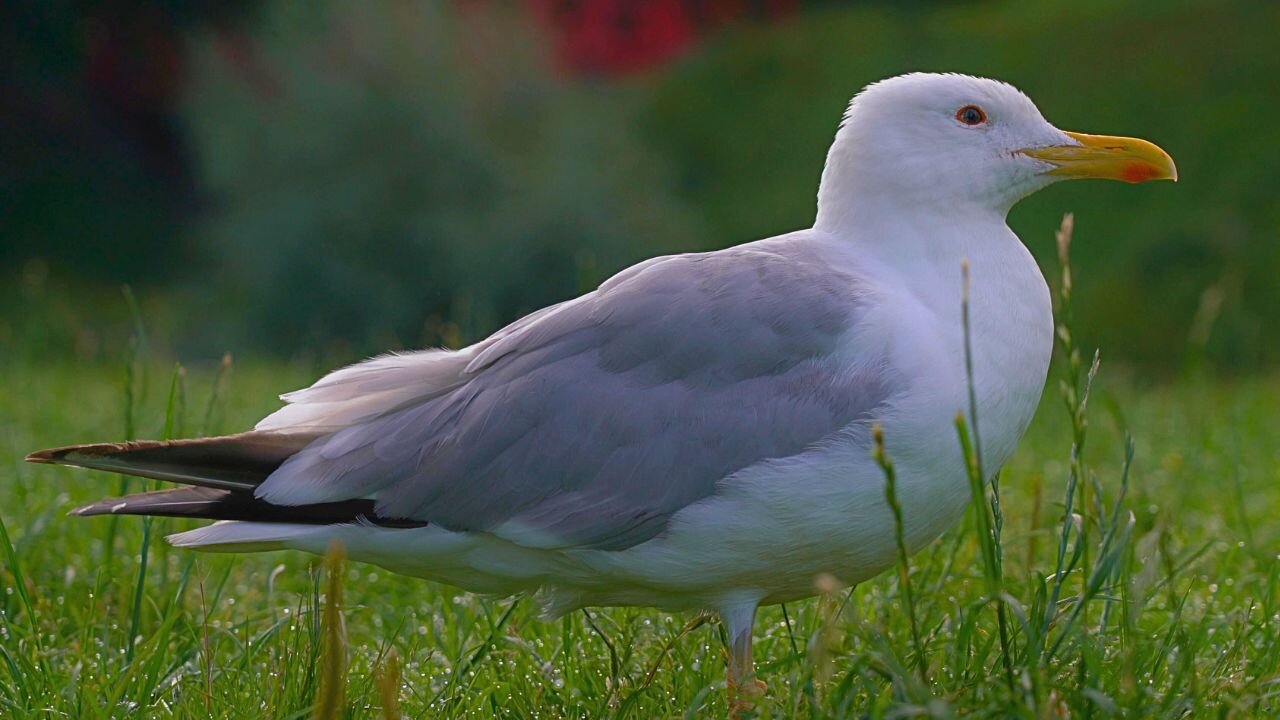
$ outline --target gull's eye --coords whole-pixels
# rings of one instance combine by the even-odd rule
[[[973,105],[967,105],[957,110],[955,118],[964,124],[971,126],[976,126],[985,123],[987,119],[983,110],[977,106]]]

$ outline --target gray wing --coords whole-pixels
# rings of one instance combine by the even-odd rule
[[[624,271],[594,292],[521,320],[481,344],[456,388],[322,437],[287,462],[260,488],[261,498],[287,499],[291,485],[322,489],[325,500],[374,497],[379,515],[437,523],[449,529],[517,534],[525,544],[624,549],[656,536],[676,511],[715,492],[718,481],[756,462],[794,455],[867,415],[887,398],[886,384],[877,364],[837,362],[832,352],[866,302],[858,278],[833,270],[798,246],[758,243],[724,251],[659,258]]]

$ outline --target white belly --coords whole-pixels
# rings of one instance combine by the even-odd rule
[[[862,442],[851,442],[757,469],[734,480],[719,495],[679,512],[666,534],[635,548],[602,559],[595,553],[576,554],[599,571],[597,561],[604,560],[615,570],[614,579],[633,578],[637,583],[672,595],[679,605],[708,605],[727,588],[755,593],[765,604],[814,595],[818,578],[830,574],[846,585],[863,581],[891,566],[896,558],[893,519],[886,503],[884,476],[870,458]],[[903,468],[898,483],[909,547],[914,550],[936,537],[964,511],[965,485],[962,473],[939,478]],[[919,501],[925,486],[930,490],[928,503]]]

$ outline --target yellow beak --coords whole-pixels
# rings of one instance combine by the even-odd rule
[[[1162,149],[1149,141],[1133,138],[1093,135],[1069,132],[1065,133],[1082,144],[1023,149],[1018,152],[1029,157],[1055,165],[1047,174],[1076,178],[1094,178],[1111,179],[1134,183],[1156,180],[1177,180],[1177,171],[1173,159]]]

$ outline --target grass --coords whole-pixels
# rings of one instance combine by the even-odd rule
[[[145,359],[141,332],[119,366],[21,363],[6,367],[0,415],[0,716],[7,717],[615,717],[635,718],[724,716],[724,657],[718,624],[704,616],[676,616],[643,609],[595,609],[542,623],[530,601],[485,599],[367,566],[288,553],[228,557],[176,551],[158,538],[191,525],[184,521],[65,517],[67,509],[121,489],[115,476],[24,465],[20,458],[31,449],[92,439],[213,433],[244,428],[275,407],[274,394],[310,382],[313,371],[282,364],[216,364],[179,371]],[[1270,717],[1280,712],[1280,605],[1277,595],[1280,488],[1279,377],[1145,386],[1105,367],[1096,380],[1063,327],[1062,356],[1028,436],[992,488],[974,482],[975,500],[967,518],[945,536],[892,571],[847,593],[817,579],[817,599],[763,610],[755,628],[758,672],[769,684],[760,717]],[[980,479],[980,442],[961,415],[956,428]],[[896,508],[891,459],[880,454],[889,501]]]

